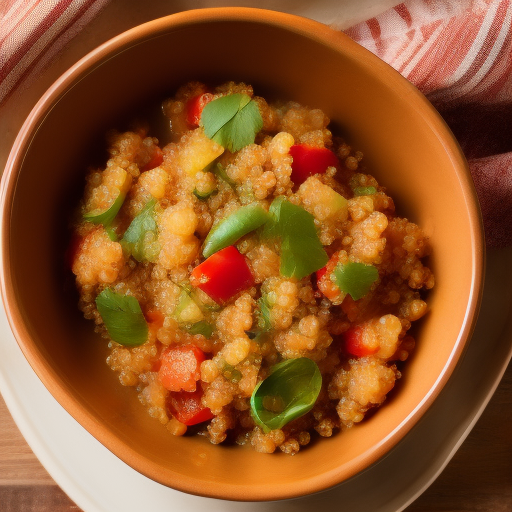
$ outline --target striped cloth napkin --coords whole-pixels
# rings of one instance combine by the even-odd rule
[[[345,31],[349,36],[388,63],[425,93],[453,130],[468,160],[482,208],[487,244],[491,247],[505,247],[512,243],[512,0],[409,0],[394,7]],[[29,86],[43,68],[110,0],[0,0],[0,106],[18,89]],[[340,7],[333,2],[333,11],[340,11]]]

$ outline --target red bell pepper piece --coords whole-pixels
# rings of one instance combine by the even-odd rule
[[[192,285],[202,290],[214,300],[218,303],[223,303],[228,301],[239,292],[254,285],[254,279],[244,256],[239,253],[235,246],[228,246],[212,255],[194,269],[191,274],[190,281]]]
[[[315,174],[324,174],[328,167],[339,167],[338,159],[332,151],[326,148],[315,147],[305,144],[297,144],[290,147],[289,153],[293,157],[291,180],[297,185],[303,183],[309,177]]]
[[[162,327],[165,319],[165,317],[160,311],[156,310],[149,310],[144,313],[145,318],[148,323],[153,325],[158,329]]]
[[[182,423],[188,426],[194,425],[212,419],[214,416],[210,409],[203,406],[201,400],[203,393],[202,388],[198,387],[196,391],[192,392],[170,392],[167,398],[167,407],[175,418]]]
[[[150,160],[145,164],[141,170],[141,172],[144,172],[152,169],[157,167],[162,164],[163,160],[163,152],[159,147],[155,145]]]
[[[186,391],[191,392],[196,390],[197,381],[200,379],[200,365],[206,358],[204,352],[194,345],[185,345],[181,346],[173,346],[164,351],[161,356],[161,365],[158,374],[159,379],[162,385],[169,391]]]
[[[370,346],[365,342],[364,333],[364,327],[360,326],[354,326],[343,333],[345,349],[349,354],[359,357],[365,357],[376,353],[379,349],[379,345]]]
[[[326,266],[316,272],[317,286],[324,296],[336,304],[340,304],[344,297],[338,286],[332,281],[331,276],[339,261],[339,253],[334,253],[326,265]]]
[[[202,111],[206,104],[213,100],[214,95],[206,92],[193,97],[188,100],[186,104],[186,119],[188,124],[192,127],[199,127]]]

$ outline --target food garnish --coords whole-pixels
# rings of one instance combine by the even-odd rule
[[[319,369],[315,362],[307,357],[285,360],[273,367],[269,376],[258,384],[251,395],[251,413],[255,421],[265,432],[281,428],[291,421],[309,412],[314,405],[320,392],[322,384],[322,377]]]
[[[268,212],[260,205],[256,203],[254,203],[241,207],[229,215],[212,228],[206,238],[203,250],[203,256],[207,258],[216,252],[224,248],[237,242],[240,238],[262,226],[269,218]]]
[[[230,151],[235,152],[254,142],[256,134],[262,129],[263,123],[257,103],[247,95],[238,93],[220,97],[206,104],[202,110],[201,119],[201,123],[207,136]]]
[[[121,243],[126,250],[139,262],[147,261],[154,262],[158,256],[160,248],[158,240],[157,224],[155,218],[155,212],[156,200],[152,198],[144,207],[136,217],[132,221],[122,238]]]
[[[273,200],[269,210],[271,219],[265,227],[263,236],[270,238],[277,237],[281,240],[280,253],[280,274],[286,277],[293,277],[300,280],[323,267],[329,259],[318,237],[313,216],[303,208],[294,204],[280,196]]]
[[[135,297],[128,295],[123,295],[113,292],[110,288],[105,288],[96,298],[96,305],[109,335],[113,341],[125,346],[131,347],[140,345],[146,342],[148,337],[148,326],[139,304]]]
[[[374,282],[378,279],[379,274],[377,268],[372,265],[368,265],[356,262],[350,262],[337,265],[333,272],[334,281],[341,291],[351,296],[353,300],[358,300],[366,295],[369,291]]]

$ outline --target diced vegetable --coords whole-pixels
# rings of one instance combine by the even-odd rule
[[[195,177],[196,174],[204,170],[217,158],[224,152],[224,148],[220,145],[207,137],[201,129],[196,129],[190,137],[186,140],[186,145],[179,154],[177,163],[180,168],[191,177]]]
[[[236,183],[231,179],[229,177],[226,172],[225,168],[219,163],[217,163],[217,165],[213,167],[212,171],[211,172],[217,176],[225,182],[232,188],[234,189],[236,185]]]
[[[162,385],[169,391],[195,391],[197,382],[200,378],[200,365],[206,358],[202,350],[194,345],[171,346],[163,352],[161,356],[161,365],[158,373],[158,377]]]
[[[337,285],[332,279],[332,273],[338,264],[339,260],[339,252],[335,252],[330,258],[326,266],[316,272],[317,286],[324,296],[330,300],[334,304],[338,305],[342,303],[346,293],[343,293]]]
[[[240,381],[242,377],[242,373],[237,369],[233,366],[229,364],[224,361],[224,363],[221,368],[221,372],[225,379],[233,383],[239,382]]]
[[[354,187],[353,190],[354,196],[372,195],[376,193],[377,189],[372,186],[368,186],[370,187]]]
[[[149,330],[156,335],[157,331],[162,327],[164,323],[165,317],[160,311],[156,310],[151,310],[144,312],[144,316],[148,325]]]
[[[163,151],[156,145],[154,145],[153,147],[152,145],[153,151],[149,161],[142,167],[141,172],[145,172],[155,168],[162,164],[163,162]]]
[[[230,151],[235,152],[254,142],[256,134],[262,129],[263,123],[257,103],[247,95],[238,93],[220,97],[206,104],[202,110],[201,123],[207,136]]]
[[[203,406],[201,401],[203,394],[201,387],[199,387],[193,392],[170,392],[167,398],[167,406],[172,415],[180,422],[188,426],[195,425],[209,420],[214,417],[210,409]]]
[[[365,336],[365,332],[363,326],[353,326],[343,334],[345,350],[350,354],[359,357],[365,357],[376,353],[379,349],[379,344],[377,343],[375,338]]]
[[[309,177],[315,174],[320,174],[325,173],[328,167],[338,167],[339,163],[338,159],[332,151],[326,148],[315,147],[305,144],[296,144],[290,147],[290,154],[293,158],[291,180],[296,184],[301,184]]]
[[[213,94],[205,92],[205,93],[200,94],[193,97],[188,100],[185,107],[186,111],[186,119],[188,124],[192,127],[198,127],[200,124],[201,116],[204,106],[208,103],[213,100],[214,96]]]
[[[180,294],[177,307],[174,313],[178,322],[186,324],[190,324],[195,323],[202,321],[204,317],[203,313],[201,309],[194,299],[193,299],[188,291],[183,289]]]
[[[251,397],[251,413],[255,421],[265,432],[281,428],[291,421],[309,412],[315,404],[322,386],[322,377],[319,369],[315,362],[308,358],[298,358],[283,361],[272,368],[270,375],[256,386]]]
[[[107,228],[111,225],[116,216],[120,209],[123,204],[126,194],[122,192],[120,192],[110,207],[102,211],[94,210],[83,215],[84,219],[94,224],[101,224]]]
[[[207,339],[211,337],[214,331],[214,327],[209,323],[205,321],[199,321],[186,328],[187,332],[190,334],[195,335],[199,334],[203,335]]]
[[[269,218],[268,212],[260,205],[256,203],[253,203],[240,208],[218,223],[209,233],[205,241],[203,252],[203,256],[207,258],[216,252],[238,241],[241,237],[263,225]]]
[[[319,178],[315,176],[311,176],[303,183],[299,186],[298,194],[302,201],[305,202],[307,210],[311,213],[321,222],[331,219],[340,222],[345,221],[348,217],[348,200],[328,185],[321,182]]]
[[[272,326],[271,322],[270,311],[270,307],[267,300],[266,296],[262,296],[257,300],[258,308],[257,312],[258,324],[258,328],[262,331],[266,331],[270,330]]]
[[[341,291],[351,296],[354,300],[358,300],[366,295],[370,290],[372,285],[378,278],[379,274],[377,268],[372,265],[366,265],[361,263],[351,262],[338,265],[333,272],[334,279],[336,284]]]
[[[147,261],[152,262],[156,262],[160,248],[158,241],[157,224],[155,218],[155,212],[156,200],[153,199],[148,202],[137,216],[133,220],[121,239],[121,245],[139,262]]]
[[[263,237],[277,237],[281,239],[281,251],[280,272],[283,276],[301,279],[322,268],[328,262],[328,257],[318,237],[314,223],[314,217],[301,207],[286,200],[281,196],[273,200],[269,212],[271,219],[266,225],[263,233]]]
[[[115,174],[114,179],[117,186],[108,191],[112,201],[112,203],[106,208],[102,206],[95,208],[83,215],[84,220],[91,222],[94,224],[102,224],[108,231],[116,216],[121,208],[132,181],[131,175],[121,168],[113,174]],[[116,240],[117,236],[112,237],[112,233],[108,233],[111,238]]]
[[[239,292],[253,286],[254,279],[244,256],[240,254],[235,246],[229,246],[212,255],[192,271],[190,281],[193,286],[202,290],[214,300],[218,303],[224,303],[228,301]]]
[[[217,192],[217,190],[213,189],[207,192],[200,192],[196,187],[193,191],[193,193],[199,200],[204,201],[206,200]]]
[[[136,298],[132,296],[119,294],[114,292],[110,289],[106,287],[96,298],[96,306],[110,337],[116,342],[122,345],[130,347],[140,345],[146,342],[148,338],[148,326],[139,304]]]
[[[335,191],[330,187],[326,186],[323,205],[329,208],[331,212],[330,218],[335,216],[341,220],[346,220],[348,217],[348,203],[347,199],[340,194]],[[342,213],[342,215],[338,214]]]

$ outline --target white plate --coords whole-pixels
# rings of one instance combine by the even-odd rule
[[[164,512],[174,511],[199,512],[207,509],[211,512],[308,512],[312,510],[363,512],[397,512],[403,510],[429,486],[447,464],[480,416],[497,386],[512,355],[512,248],[488,253],[487,272],[482,309],[472,338],[465,354],[447,385],[426,415],[388,455],[363,473],[329,491],[296,500],[270,503],[238,503],[191,496],[160,485],[137,473],[108,451],[86,431],[57,403],[38,379],[24,358],[11,333],[3,309],[0,316],[0,390],[19,428],[33,450],[50,474],[68,495],[86,512],[110,512],[114,510]]]

